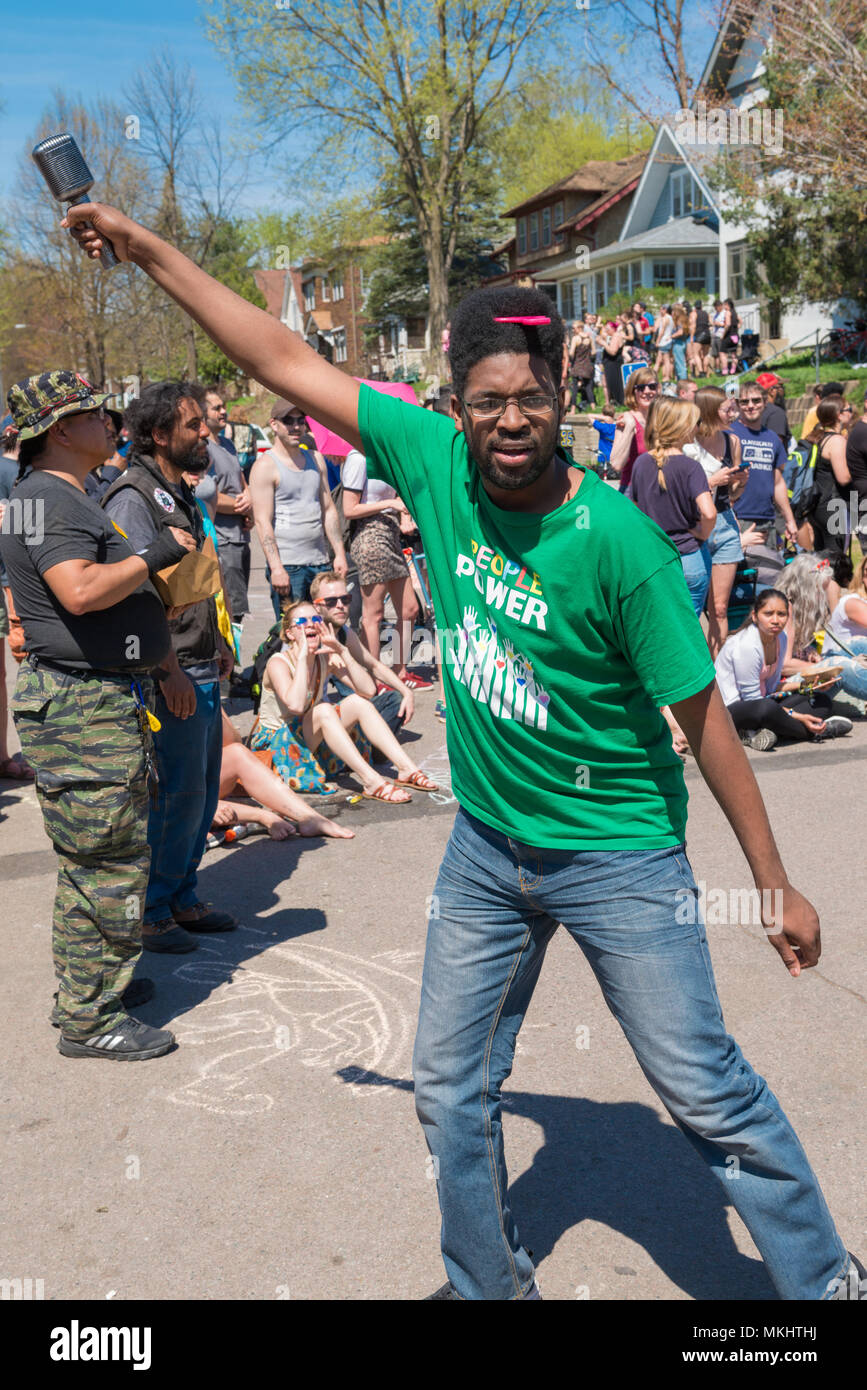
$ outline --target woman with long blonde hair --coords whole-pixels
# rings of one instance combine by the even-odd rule
[[[706,542],[716,522],[716,511],[704,471],[699,463],[684,453],[684,446],[694,438],[701,411],[694,403],[660,395],[653,404],[646,423],[647,451],[636,460],[632,474],[632,494],[634,502],[663,529],[678,549],[693,608],[698,616],[702,611],[709,584],[711,561]]]
[[[360,779],[365,798],[404,804],[412,799],[405,787],[427,792],[437,791],[437,784],[423,774],[405,752],[374,705],[361,695],[353,694],[334,704],[325,699],[325,688],[330,674],[350,685],[365,674],[348,651],[326,627],[312,602],[300,601],[287,605],[281,623],[282,648],[269,659],[263,677],[259,720],[251,742],[252,749],[270,749],[274,766],[292,790],[325,793],[335,790],[324,778],[348,770]],[[371,765],[371,744],[375,745],[399,771],[395,781],[378,774]],[[327,754],[321,760],[316,753],[324,742]]]

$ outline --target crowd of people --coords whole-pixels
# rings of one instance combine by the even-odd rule
[[[647,304],[637,301],[627,310],[606,319],[598,313],[585,310],[581,319],[572,321],[568,345],[568,378],[566,404],[595,406],[595,385],[601,387],[605,407],[625,404],[622,366],[651,366],[663,384],[704,380],[714,368],[723,376],[736,375],[742,355],[740,321],[734,301],[730,298],[706,308],[701,300],[664,303],[655,314]]]
[[[814,660],[819,642],[837,644],[861,680],[860,638],[867,635],[865,564],[847,578],[845,547],[831,559],[803,549],[801,571],[758,592],[746,625],[726,638],[716,607],[716,659],[699,622],[717,555],[726,567],[748,536],[775,556],[772,531],[798,543],[780,436],[762,427],[765,389],[742,384],[735,421],[718,391],[671,399],[647,363],[632,389],[628,440],[612,449],[622,481],[614,488],[557,448],[568,341],[545,293],[511,286],[473,290],[454,308],[448,331],[452,418],[390,398],[334,368],[287,328],[212,279],[160,238],[114,209],[83,203],[64,220],[93,259],[109,238],[119,259],[136,262],[243,368],[278,394],[275,457],[253,463],[249,484],[225,443],[223,401],[189,382],[157,382],[126,410],[127,461],[97,503],[84,481],[108,459],[107,400],[72,372],[52,371],[16,384],[8,395],[19,460],[9,511],[40,505],[39,534],[4,524],[0,549],[27,646],[11,707],[59,863],[53,935],[61,1054],[142,1059],[164,1054],[174,1039],[128,1015],[138,952],[194,950],[197,933],[232,930],[235,920],[199,901],[196,873],[207,833],[239,782],[256,795],[265,773],[274,816],[308,834],[341,833],[302,800],[302,780],[328,794],[326,776],[348,767],[371,798],[399,803],[436,787],[401,749],[370,692],[412,701],[404,648],[390,687],[378,692],[379,655],[348,627],[344,531],[333,523],[318,463],[298,456],[303,418],[322,422],[358,451],[343,484],[355,522],[394,514],[356,549],[375,586],[392,584],[390,560],[406,514],[420,528],[442,636],[452,788],[460,806],[433,893],[414,1058],[415,1104],[435,1164],[447,1282],[433,1299],[539,1299],[532,1256],[521,1242],[509,1207],[500,1096],[548,943],[561,923],[581,947],[650,1084],[713,1173],[723,1179],[731,1152],[741,1154],[746,1181],[726,1185],[782,1299],[850,1298],[866,1272],[841,1240],[806,1156],[778,1101],[725,1030],[701,916],[677,916],[682,893],[698,894],[685,848],[687,793],[672,733],[691,747],[761,889],[783,905],[763,910],[769,943],[792,978],[819,961],[819,916],[788,879],[739,734],[761,729],[787,661],[811,708],[780,708],[810,740],[836,734],[814,687],[845,675]],[[246,749],[221,709],[220,681],[234,666],[232,588],[246,579],[240,552],[204,597],[171,587],[192,551],[203,557],[219,522],[241,553],[253,516],[281,605],[278,640],[265,665],[258,725]],[[397,769],[389,783],[369,771],[369,746],[381,748]],[[630,335],[623,324],[599,343],[603,357],[623,355]],[[689,318],[672,314],[654,343],[664,354]],[[839,484],[827,429],[817,452]],[[290,496],[303,499],[304,537],[295,526]],[[332,554],[315,558],[322,529]]]
[[[5,564],[0,639],[14,626],[13,653],[21,664],[12,705],[22,753],[9,757],[6,685],[0,683],[0,777],[36,782],[45,822],[61,864],[54,922],[54,952],[59,991],[52,1015],[63,1055],[142,1059],[161,1055],[173,1046],[172,1034],[129,1018],[127,1009],[151,996],[151,982],[131,975],[139,951],[178,954],[195,950],[199,934],[232,931],[237,919],[200,901],[197,872],[210,833],[255,822],[277,841],[297,835],[352,839],[354,832],[338,823],[338,775],[350,775],[364,797],[399,805],[438,787],[407,754],[397,735],[414,713],[414,694],[433,685],[408,668],[409,636],[392,666],[379,661],[379,624],[386,590],[411,634],[417,609],[405,556],[395,541],[406,507],[370,496],[362,456],[345,464],[344,497],[359,500],[362,521],[346,506],[365,617],[359,634],[351,629],[342,524],[305,415],[284,399],[270,408],[273,443],[246,471],[229,435],[226,406],[218,389],[181,381],[154,382],[122,411],[75,373],[55,370],[20,382],[10,390],[0,469],[0,557]],[[225,712],[220,689],[241,690],[240,641],[249,603],[252,528],[256,527],[265,556],[278,633],[264,668],[259,712],[245,741]],[[191,551],[210,554],[213,563],[201,589],[156,590]],[[131,898],[142,906],[121,929],[120,908]]]
[[[867,392],[862,420],[850,429],[852,407],[842,398],[840,382],[817,389],[816,424],[807,419],[796,446],[784,407],[784,383],[773,373],[762,374],[756,382],[742,381],[737,398],[712,385],[699,388],[690,399],[666,396],[654,371],[644,366],[627,378],[626,411],[617,419],[612,411],[593,425],[607,433],[606,467],[620,479],[620,488],[663,529],[677,548],[695,613],[706,616],[707,639],[724,697],[742,740],[758,750],[771,750],[779,739],[817,742],[851,733],[852,720],[832,710],[831,698],[839,690],[860,701],[867,689],[867,608],[862,566],[856,574],[848,555],[854,537],[867,554]],[[806,641],[802,618],[803,590],[786,582],[791,565],[793,574],[809,573],[833,593],[834,602],[812,603],[813,629]],[[752,576],[752,604],[736,632],[728,629],[737,575],[746,571]],[[799,470],[810,473],[810,487],[795,515],[792,477]],[[837,672],[838,630],[847,641],[845,672]],[[687,743],[672,722],[675,748],[685,755]],[[838,608],[844,591],[848,607]],[[800,635],[793,645],[793,626]]]

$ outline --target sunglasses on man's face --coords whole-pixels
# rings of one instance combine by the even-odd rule
[[[283,417],[283,422],[287,427],[298,428],[305,422],[305,416],[297,414],[293,414]]]
[[[349,593],[317,600],[324,606],[331,608],[340,605],[347,606],[350,601]]]
[[[756,398],[740,398],[740,406],[760,406],[764,405],[764,399],[758,397]]]

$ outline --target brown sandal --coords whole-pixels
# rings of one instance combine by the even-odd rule
[[[398,776],[395,783],[400,786],[411,786],[420,791],[427,792],[435,792],[440,790],[439,785],[434,782],[419,769],[407,776]]]
[[[362,793],[364,799],[370,799],[392,804],[406,804],[412,801],[411,795],[396,798],[392,793],[399,789],[398,784],[385,779],[375,791]]]

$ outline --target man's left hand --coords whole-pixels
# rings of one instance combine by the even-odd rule
[[[811,903],[789,884],[773,893],[774,904],[778,901],[778,894],[782,893],[782,931],[768,935],[768,940],[780,956],[792,976],[797,977],[803,970],[817,965],[821,952],[821,942],[819,918]],[[766,911],[763,893],[762,918],[766,928],[778,925],[772,915]]]
[[[333,566],[333,571],[340,577],[345,579],[348,569],[348,563],[344,552],[340,552],[339,554],[335,554]]]

